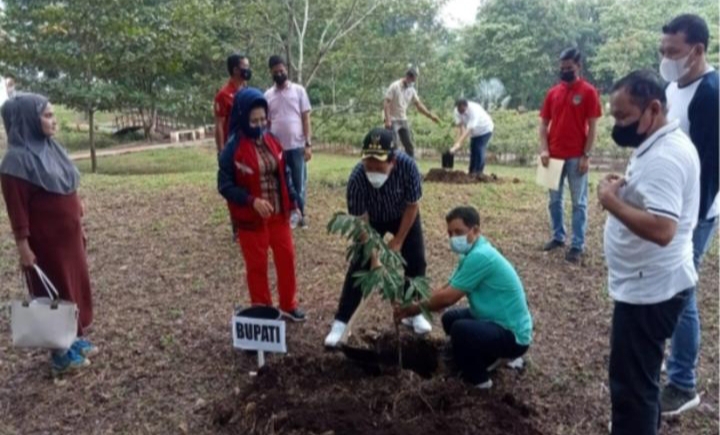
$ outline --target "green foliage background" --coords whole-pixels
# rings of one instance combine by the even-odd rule
[[[196,125],[212,123],[212,97],[226,80],[225,57],[234,50],[248,54],[255,73],[251,84],[262,89],[272,85],[265,61],[272,53],[289,56],[291,78],[306,85],[314,107],[317,139],[331,143],[357,144],[369,127],[380,123],[384,89],[412,64],[421,70],[417,86],[423,102],[447,121],[440,127],[431,126],[423,119],[413,119],[416,138],[421,146],[442,149],[453,140],[449,128],[451,104],[457,97],[478,98],[478,84],[494,78],[504,83],[508,110],[493,112],[497,127],[490,149],[528,156],[535,147],[536,113],[548,88],[556,81],[558,53],[566,47],[577,46],[584,52],[584,76],[603,92],[618,78],[636,68],[658,69],[660,58],[657,52],[662,25],[679,13],[696,12],[706,19],[711,30],[710,62],[718,67],[718,27],[720,11],[715,0],[485,0],[479,9],[466,12],[476,16],[474,24],[461,29],[446,29],[437,17],[446,0],[111,0],[105,1],[5,0],[0,16],[0,75],[15,75],[20,88],[48,94],[52,100],[84,113],[140,109],[150,121],[156,112],[173,115]],[[615,153],[607,143],[605,119],[599,136],[600,148]]]

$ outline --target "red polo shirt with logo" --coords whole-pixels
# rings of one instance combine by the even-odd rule
[[[216,118],[219,117],[224,118],[224,124],[223,128],[224,134],[224,141],[228,140],[229,121],[233,103],[234,96],[239,88],[236,82],[230,79],[224,87],[219,90],[214,99],[214,114]]]
[[[583,156],[588,133],[588,120],[601,117],[601,105],[597,90],[590,84],[582,79],[578,79],[569,84],[563,82],[556,85],[549,90],[543,104],[540,115],[543,120],[550,122],[548,137],[549,153],[551,157],[561,159],[577,158]]]

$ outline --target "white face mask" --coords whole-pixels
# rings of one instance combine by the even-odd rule
[[[660,73],[663,79],[669,82],[674,82],[679,80],[689,72],[690,68],[687,64],[690,54],[680,59],[669,59],[665,57],[661,60],[660,69]]]
[[[375,172],[366,172],[366,176],[368,180],[373,187],[377,189],[381,188],[387,180],[389,176],[388,174]]]

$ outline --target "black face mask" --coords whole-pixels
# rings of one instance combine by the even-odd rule
[[[565,82],[573,82],[576,78],[575,72],[573,71],[561,71],[559,75],[561,80]]]
[[[252,70],[248,68],[249,69],[240,69],[240,75],[243,80],[248,81],[252,78]]]
[[[273,74],[273,79],[275,83],[279,86],[282,86],[287,80],[287,74],[283,73]]]
[[[636,133],[640,122],[640,118],[637,121],[626,126],[621,126],[615,125],[612,130],[612,138],[617,145],[621,147],[626,147],[637,148],[642,144],[647,137],[647,134],[642,134]]]

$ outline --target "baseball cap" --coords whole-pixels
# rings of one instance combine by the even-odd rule
[[[387,161],[392,153],[393,137],[390,130],[382,128],[373,128],[368,133],[363,140],[362,155],[362,159],[373,158],[380,161]]]

